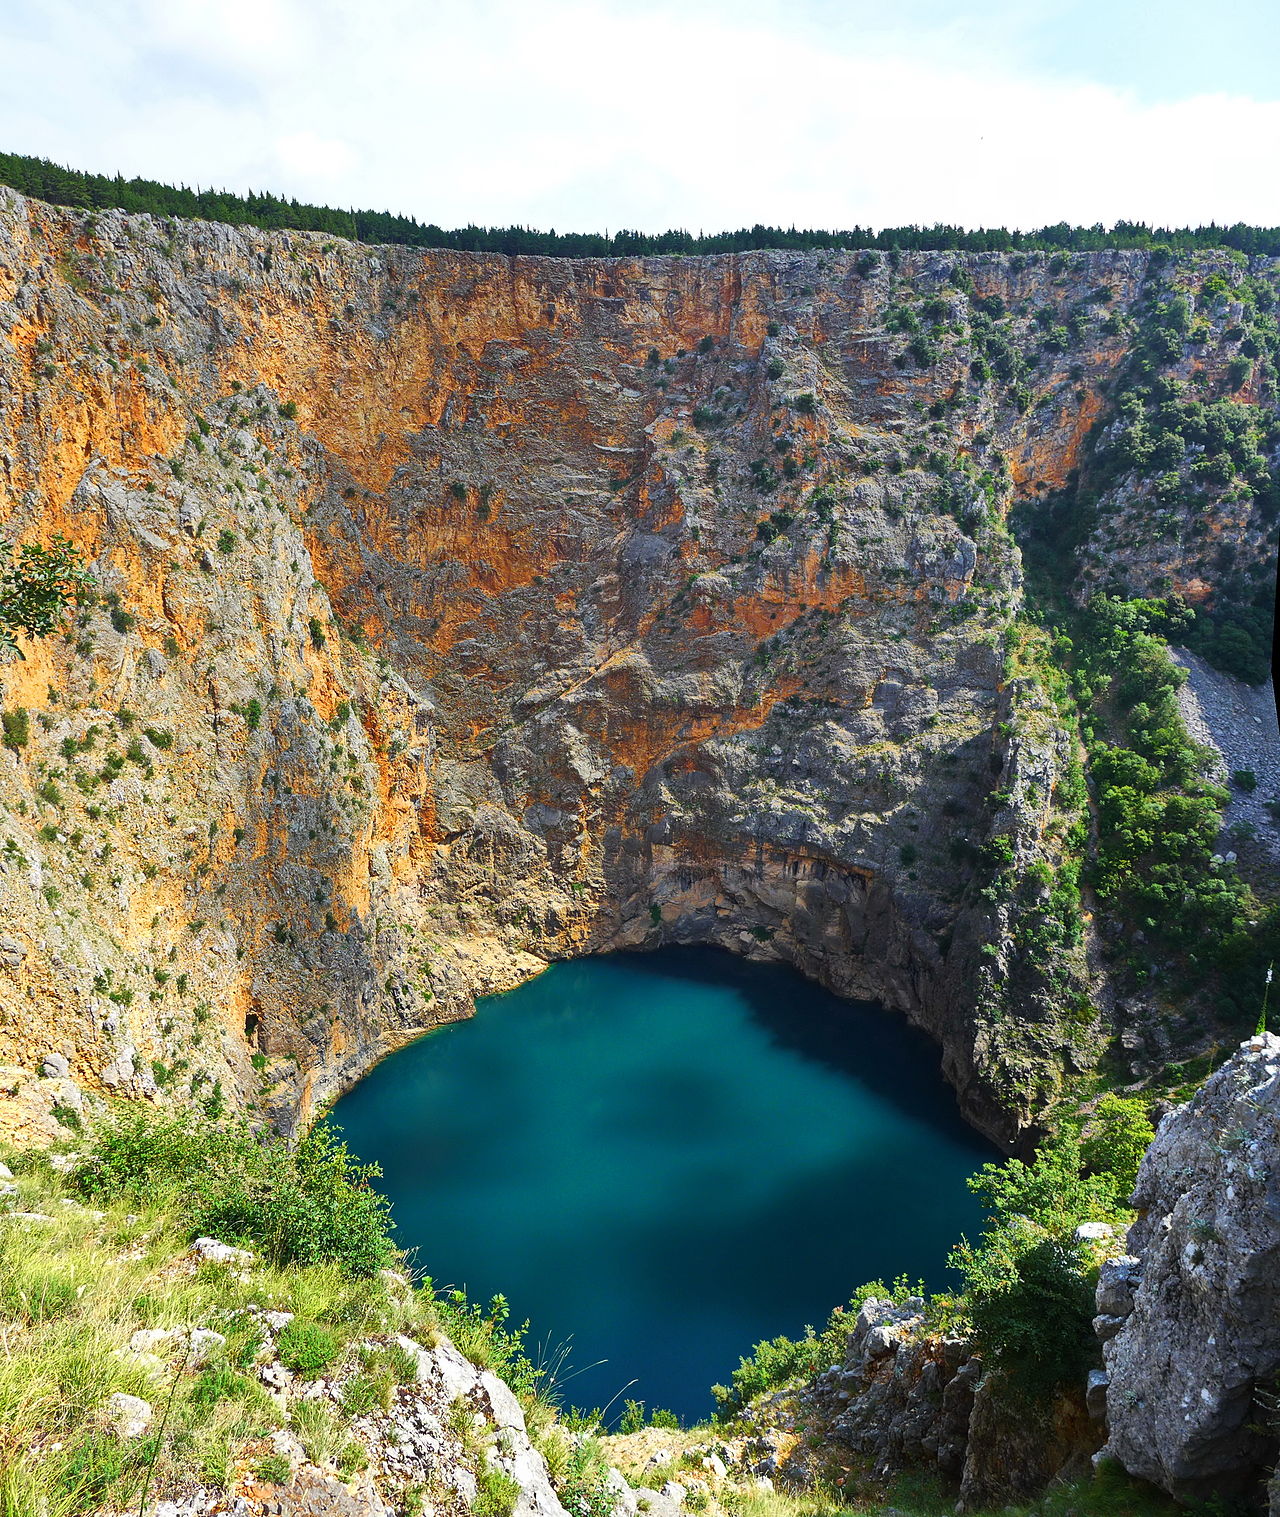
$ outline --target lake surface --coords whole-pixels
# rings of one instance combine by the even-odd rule
[[[948,1284],[944,1255],[962,1232],[976,1233],[980,1210],[963,1181],[995,1152],[961,1121],[932,1043],[877,1006],[841,1001],[785,968],[750,964],[714,949],[672,949],[563,962],[509,994],[482,999],[474,1019],[442,1028],[388,1058],[339,1102],[333,1115],[355,1153],[382,1166],[402,1246],[417,1248],[417,1264],[440,1285],[464,1285],[473,1301],[505,1293],[515,1322],[531,1319],[530,1353],[570,1344],[563,1399],[586,1408],[631,1396],[696,1419],[711,1411],[710,1384],[723,1382],[757,1340],[816,1326],[863,1281],[905,1273],[938,1290]]]

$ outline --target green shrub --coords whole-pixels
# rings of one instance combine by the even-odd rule
[[[1232,782],[1235,787],[1243,791],[1250,793],[1256,789],[1257,783],[1256,772],[1250,769],[1242,769],[1233,771]]]
[[[97,1127],[76,1179],[86,1197],[134,1196],[151,1201],[164,1198],[187,1223],[192,1236],[205,1233],[261,1250],[276,1264],[336,1262],[347,1274],[367,1276],[390,1264],[394,1255],[386,1199],[370,1187],[379,1170],[356,1162],[330,1128],[318,1126],[292,1150],[274,1134],[254,1132],[245,1122],[223,1126],[213,1122],[128,1108]]]
[[[206,1411],[224,1400],[243,1400],[255,1398],[259,1391],[258,1385],[227,1365],[214,1365],[204,1369],[191,1387],[189,1398],[193,1406],[202,1411]]]
[[[30,738],[30,720],[28,710],[23,707],[18,707],[11,711],[5,711],[0,717],[0,725],[3,729],[3,738],[4,746],[16,751],[25,746]]]
[[[348,1380],[342,1389],[341,1398],[342,1407],[348,1416],[357,1417],[365,1415],[384,1402],[382,1390],[376,1382],[366,1375],[357,1375]]]
[[[341,1340],[335,1332],[321,1325],[295,1317],[282,1331],[278,1339],[277,1350],[280,1361],[295,1372],[307,1376],[315,1376],[334,1362],[341,1348]]]
[[[1099,1099],[1085,1126],[1080,1147],[1081,1161],[1090,1174],[1111,1180],[1116,1203],[1123,1205],[1134,1188],[1140,1163],[1154,1136],[1146,1102],[1141,1097],[1124,1097],[1110,1091]]]
[[[1095,1220],[1119,1221],[1135,1168],[1133,1141],[1140,1131],[1131,1104],[1123,1102],[1098,1114],[1094,1153],[1102,1168],[1089,1175],[1078,1124],[1069,1122],[1045,1143],[1031,1164],[1015,1159],[1001,1165],[987,1164],[968,1183],[984,1199],[991,1223],[975,1246],[963,1240],[947,1261],[964,1276],[964,1309],[981,1352],[1027,1394],[1041,1398],[1060,1386],[1078,1382],[1098,1353],[1092,1325],[1095,1285],[1091,1250],[1072,1236],[1080,1222]]]
[[[471,1517],[511,1517],[521,1493],[521,1486],[511,1475],[485,1463],[477,1473],[477,1495],[471,1507]]]

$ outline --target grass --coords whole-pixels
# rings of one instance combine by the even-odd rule
[[[132,1199],[92,1209],[76,1203],[68,1183],[39,1158],[14,1156],[19,1188],[13,1210],[42,1213],[49,1221],[25,1221],[0,1213],[0,1517],[70,1517],[112,1504],[124,1510],[137,1503],[149,1471],[151,1498],[188,1483],[226,1484],[236,1459],[255,1450],[269,1463],[268,1435],[283,1422],[281,1410],[249,1372],[264,1336],[248,1306],[295,1312],[294,1338],[309,1354],[360,1373],[357,1355],[370,1337],[404,1331],[424,1336],[436,1326],[435,1304],[428,1292],[391,1290],[381,1278],[353,1278],[335,1264],[273,1266],[260,1262],[242,1270],[195,1260],[187,1251],[189,1229],[170,1215]],[[327,1405],[299,1400],[293,1411],[295,1429],[311,1456],[358,1468],[360,1450],[351,1451],[347,1416]],[[200,1363],[184,1363],[183,1334],[155,1348],[152,1360],[130,1352],[130,1339],[140,1328],[212,1328],[227,1340]],[[131,1440],[117,1435],[106,1408],[115,1392],[141,1397],[154,1408],[149,1431]],[[364,1357],[383,1381],[378,1396],[405,1371],[393,1343],[364,1347]]]

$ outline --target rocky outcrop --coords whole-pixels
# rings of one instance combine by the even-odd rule
[[[868,1461],[873,1477],[880,1478],[914,1465],[934,1465],[947,1476],[959,1477],[963,1468],[975,1393],[982,1374],[982,1363],[963,1339],[939,1337],[925,1331],[923,1299],[911,1298],[901,1305],[873,1299],[863,1304],[850,1334],[846,1362],[822,1373],[800,1396],[799,1405],[823,1417],[826,1436]]]
[[[1013,628],[1022,580],[1005,513],[1067,483],[1131,344],[1131,314],[1153,286],[1245,277],[1225,254],[1160,265],[1137,251],[1035,256],[800,252],[570,262],[351,245],[314,236],[50,208],[0,190],[0,524],[20,540],[66,532],[91,559],[103,599],[2,671],[8,725],[0,761],[0,1063],[30,1074],[57,1055],[81,1092],[236,1104],[292,1126],[393,1047],[563,955],[692,940],[791,963],[841,992],[881,999],[933,1033],[970,1120],[1010,1142],[1105,1038],[1090,1006],[1085,948],[1035,946],[1076,814],[1062,796],[1075,744]],[[0,1102],[0,1136],[59,1121],[45,1087],[25,1081],[25,1104]],[[1225,339],[1214,330],[1177,361],[1216,375]],[[1193,541],[1169,560],[1171,583],[1210,571]],[[989,353],[1017,356],[1018,385],[993,380]],[[1064,338],[1042,316],[1071,309]]]
[[[546,1459],[530,1441],[523,1410],[509,1387],[497,1376],[472,1364],[444,1337],[428,1347],[401,1335],[393,1342],[413,1370],[385,1404],[355,1418],[350,1431],[361,1458],[342,1464],[329,1427],[353,1375],[349,1371],[318,1379],[295,1376],[275,1356],[276,1339],[292,1314],[250,1308],[263,1336],[253,1373],[292,1423],[271,1433],[265,1449],[276,1465],[270,1472],[263,1456],[241,1459],[230,1485],[158,1501],[151,1517],[210,1517],[217,1512],[256,1517],[397,1517],[408,1501],[430,1499],[433,1510],[445,1517],[460,1517],[474,1508],[486,1468],[507,1479],[511,1517],[567,1517],[550,1479]],[[148,1366],[161,1386],[172,1372],[175,1332],[135,1333],[147,1343],[129,1346],[131,1360]],[[113,1396],[111,1412],[124,1437],[139,1437],[151,1423],[152,1407],[135,1396]],[[384,1347],[380,1339],[366,1345],[371,1352]],[[189,1369],[190,1352],[176,1356]]]
[[[985,1372],[982,1358],[965,1338],[940,1334],[929,1326],[922,1298],[909,1298],[900,1304],[873,1299],[864,1302],[849,1336],[847,1358],[792,1396],[784,1396],[787,1425],[803,1425],[810,1436],[795,1446],[780,1467],[783,1478],[808,1484],[835,1450],[845,1451],[874,1480],[885,1480],[911,1469],[934,1470],[958,1490],[960,1511],[979,1511],[1036,1496],[1058,1472],[1074,1470],[1098,1443],[1080,1396],[1061,1394],[1038,1401],[1019,1392],[998,1372]],[[755,1466],[757,1473],[773,1473],[777,1460]],[[757,1415],[770,1416],[768,1402]]]
[[[1134,1199],[1140,1214],[1128,1237],[1129,1254],[1103,1267],[1098,1289],[1099,1322],[1105,1338],[1107,1444],[1104,1453],[1179,1498],[1198,1499],[1214,1493],[1257,1494],[1277,1452],[1276,1399],[1280,1375],[1280,1038],[1270,1033],[1248,1041],[1189,1102],[1164,1118],[1141,1166]]]

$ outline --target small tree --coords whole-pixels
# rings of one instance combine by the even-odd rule
[[[20,545],[15,559],[13,545],[0,543],[0,646],[12,649],[24,658],[17,644],[16,635],[20,630],[30,637],[45,636],[54,630],[68,604],[95,584],[94,577],[85,567],[79,550],[65,537],[55,534],[48,547],[31,543]]]

